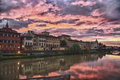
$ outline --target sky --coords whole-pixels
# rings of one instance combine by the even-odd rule
[[[59,36],[60,35],[64,34],[72,36],[72,39],[74,39],[86,41],[93,41],[97,39],[101,42],[108,45],[120,46],[120,0],[0,0],[0,28],[4,27],[7,21],[8,21],[10,27],[21,33],[23,33],[27,31],[28,30],[32,30],[38,33],[45,31],[47,31],[51,33],[51,35]]]

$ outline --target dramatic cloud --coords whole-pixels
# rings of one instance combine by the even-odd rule
[[[105,10],[105,12],[103,12],[106,17],[110,19],[114,19],[112,20],[116,19],[114,20],[119,19],[120,19],[120,0],[98,0],[103,6],[104,4],[103,8],[104,6],[103,10]]]
[[[2,27],[5,25],[7,21],[9,22],[9,26],[14,29],[21,33],[26,31],[28,30],[32,30],[37,32],[38,33],[42,32],[43,31],[48,31],[52,33],[50,34],[57,36],[62,34],[66,34],[70,35],[75,39],[88,41],[95,40],[96,38],[100,41],[113,41],[117,43],[117,41],[120,41],[120,28],[119,30],[120,24],[120,1],[118,0],[0,0],[0,27]]]
[[[116,31],[120,31],[120,27],[116,28],[114,28],[115,33]]]
[[[19,29],[23,27],[28,27],[28,24],[30,24],[30,21],[29,20],[23,21],[16,21],[13,19],[3,18],[5,19],[1,19],[0,21],[2,21],[0,23],[1,27],[4,27],[8,21],[9,27],[16,29]]]

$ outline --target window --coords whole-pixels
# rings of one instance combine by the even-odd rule
[[[0,40],[1,43],[3,41],[1,40]]]
[[[2,45],[2,49],[4,46],[5,45]]]
[[[4,32],[2,35],[5,36]]]
[[[14,43],[14,40],[12,40],[12,43]]]
[[[27,41],[25,44],[27,45]]]
[[[6,40],[6,43],[8,43],[8,40]]]
[[[12,40],[9,42],[12,43]]]
[[[8,45],[5,46],[8,48]]]
[[[12,37],[12,34],[9,36]]]
[[[31,37],[27,37],[26,40],[32,40],[32,38]]]
[[[4,44],[4,39],[2,41]]]
[[[7,36],[8,38],[8,33]]]

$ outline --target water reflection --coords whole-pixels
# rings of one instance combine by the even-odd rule
[[[33,78],[47,76],[53,76],[67,74],[71,74],[71,79],[82,80],[120,80],[120,60],[119,56],[106,55],[102,54],[85,54],[87,55],[82,55],[66,56],[62,56],[43,58],[31,59],[13,60],[0,62],[0,80],[14,80],[20,78],[18,79],[29,78]]]

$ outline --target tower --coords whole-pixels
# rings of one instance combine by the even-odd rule
[[[98,42],[97,38],[95,42],[98,43]]]
[[[9,27],[8,20],[5,27],[8,28],[9,28]]]

